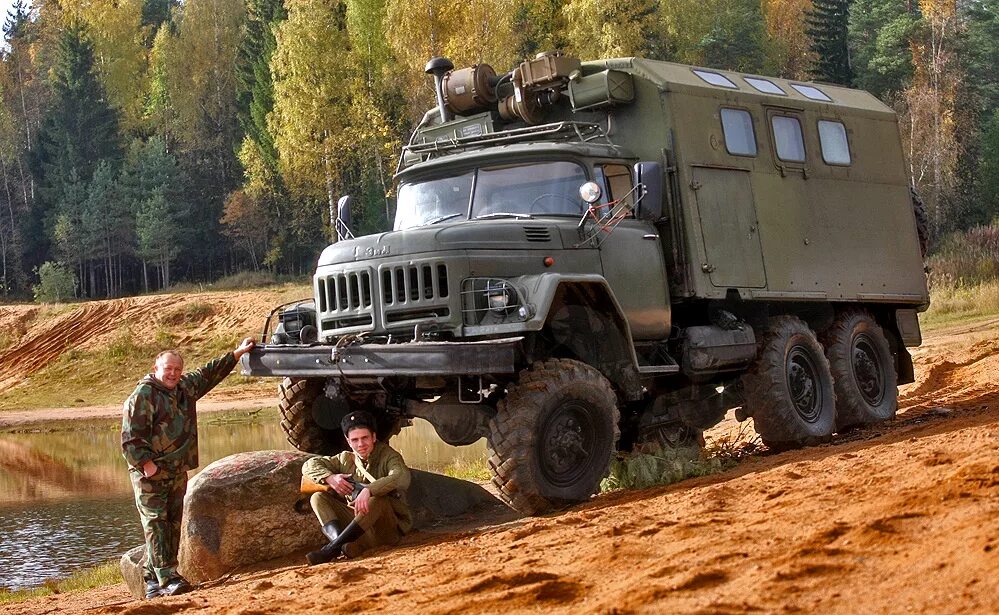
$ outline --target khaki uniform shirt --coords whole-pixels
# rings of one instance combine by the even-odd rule
[[[404,494],[411,482],[411,473],[400,454],[385,443],[377,441],[366,463],[350,450],[328,457],[320,456],[306,460],[302,470],[304,475],[317,484],[325,484],[325,479],[334,474],[349,474],[356,482],[370,483],[369,490],[373,497],[386,497],[392,505],[401,531],[406,534],[412,527],[412,517]]]

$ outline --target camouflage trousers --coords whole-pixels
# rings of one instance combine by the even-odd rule
[[[310,502],[313,510],[322,526],[335,520],[342,531],[355,517],[365,532],[354,544],[358,553],[380,545],[393,545],[398,543],[402,537],[394,509],[386,497],[372,497],[369,501],[369,512],[355,515],[354,510],[348,505],[344,497],[332,492],[321,492],[312,494]]]
[[[145,580],[158,580],[162,586],[171,578],[177,575],[178,556],[184,500],[188,481],[186,472],[174,477],[149,479],[134,471],[130,473],[136,505],[139,513],[146,544],[146,559],[144,575]]]

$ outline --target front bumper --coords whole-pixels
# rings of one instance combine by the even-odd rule
[[[257,346],[241,358],[241,373],[246,376],[267,377],[434,376],[504,374],[516,373],[520,361],[522,336],[502,339],[470,342],[415,342],[395,344],[362,344],[337,348],[331,345],[271,345]]]

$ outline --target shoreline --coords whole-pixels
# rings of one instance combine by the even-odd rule
[[[112,419],[121,417],[122,405],[114,405],[27,409],[4,411],[0,412],[0,429],[18,428],[64,421],[98,419]],[[198,401],[197,408],[199,414],[220,412],[230,410],[250,410],[276,406],[276,398],[272,395],[265,397],[259,397],[228,399],[204,399]]]

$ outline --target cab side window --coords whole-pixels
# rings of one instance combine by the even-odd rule
[[[819,120],[818,125],[819,138],[823,160],[830,165],[851,165],[851,159],[846,129],[843,123],[837,121]]]
[[[597,179],[604,194],[601,203],[607,203],[620,199],[624,199],[623,204],[629,207],[633,206],[632,183],[632,175],[628,166],[617,164],[602,164],[595,167]]]
[[[726,149],[729,154],[740,156],[757,156],[757,147],[751,114],[744,109],[721,108],[720,113]]]
[[[805,150],[801,125],[796,117],[781,115],[773,115],[771,120],[774,142],[778,158],[783,161],[801,163],[805,162]]]

